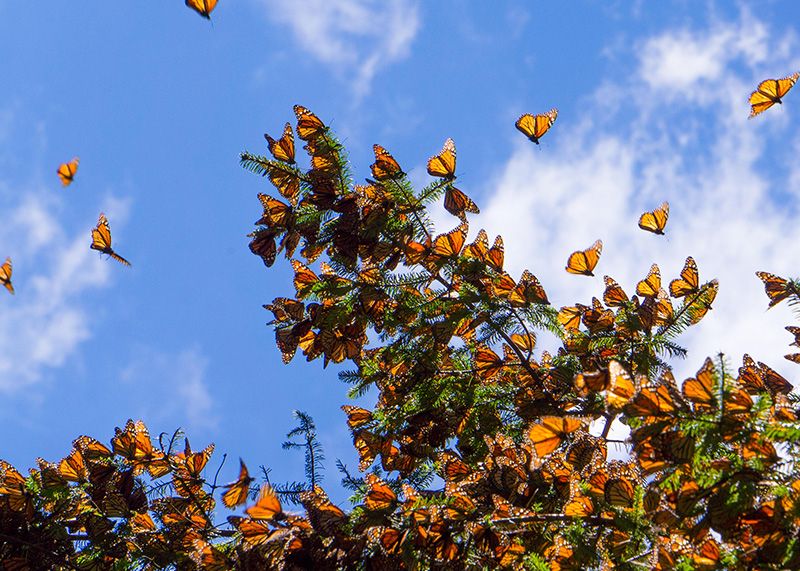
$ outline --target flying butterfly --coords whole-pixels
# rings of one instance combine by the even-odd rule
[[[185,0],[185,5],[189,7],[194,10],[203,17],[210,20],[210,14],[215,8],[219,0]]]
[[[440,153],[430,158],[427,164],[427,172],[432,176],[440,177],[449,180],[455,179],[456,157],[456,150],[454,141],[449,137],[445,142]]]
[[[781,104],[783,98],[786,94],[794,85],[800,76],[800,72],[797,72],[792,75],[781,79],[768,79],[761,82],[758,86],[756,90],[752,92],[749,98],[749,102],[751,106],[750,118],[754,117],[768,109],[775,104]]]
[[[285,126],[283,134],[280,139],[276,140],[266,133],[264,137],[268,143],[268,147],[270,152],[273,156],[277,160],[292,164],[295,162],[295,148],[293,131],[291,125],[287,122]]]
[[[11,259],[12,258],[8,257],[0,268],[0,285],[2,285],[12,294],[14,294],[14,288],[11,282],[12,268],[12,264]]]
[[[699,371],[697,372],[696,377],[687,379],[683,385],[683,396],[694,404],[694,409],[701,412],[708,411],[717,407],[717,400],[715,394],[715,371],[713,363],[708,357]]]
[[[536,115],[528,114],[524,114],[518,118],[514,126],[527,137],[531,141],[538,145],[540,139],[552,126],[557,118],[558,112],[556,107],[545,113]]]
[[[111,247],[111,236],[108,221],[105,215],[101,212],[96,228],[91,231],[92,242],[89,248],[97,250],[108,255],[114,259],[127,266],[131,265],[129,261],[117,254]]]
[[[256,503],[245,510],[245,513],[255,520],[268,520],[279,519],[283,516],[283,512],[280,500],[279,500],[275,491],[269,484],[264,484],[261,489]]]
[[[765,291],[770,300],[769,309],[792,295],[799,295],[800,293],[791,281],[767,272],[759,271],[755,273],[763,282],[765,287]]]
[[[249,474],[248,470],[244,462],[240,458],[240,474],[236,481],[225,486],[227,488],[222,497],[222,501],[225,506],[229,508],[234,508],[244,503],[248,498],[250,484],[255,480]]]
[[[669,206],[668,202],[663,202],[660,206],[653,211],[644,212],[639,218],[638,225],[641,229],[660,235],[664,235],[664,231],[669,215]]]
[[[565,270],[570,273],[590,276],[594,276],[593,271],[599,260],[602,250],[603,244],[601,240],[597,240],[588,249],[576,251],[569,256]]]
[[[480,210],[473,200],[460,190],[451,184],[447,186],[444,198],[444,206],[446,210],[454,216],[463,217],[464,213],[467,212],[475,214],[479,214]]]
[[[579,419],[572,417],[562,417],[548,416],[542,418],[540,422],[531,426],[528,435],[531,442],[538,456],[542,457],[554,451],[565,439],[567,435],[579,429],[583,426],[583,422]]]
[[[370,167],[374,180],[381,181],[393,178],[404,174],[401,167],[394,157],[384,148],[378,144],[374,144],[373,149],[375,157],[375,161]]]
[[[79,165],[79,158],[75,157],[70,161],[62,164],[58,167],[57,172],[63,186],[65,187],[70,185],[73,181]]]
[[[298,121],[297,126],[298,135],[302,140],[309,141],[314,139],[319,135],[323,133],[327,128],[321,120],[316,115],[306,108],[296,104],[293,108]]]
[[[697,291],[699,286],[699,275],[696,263],[692,257],[687,257],[679,278],[671,281],[669,285],[670,294],[675,298],[680,298]]]

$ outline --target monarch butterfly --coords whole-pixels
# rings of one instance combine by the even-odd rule
[[[464,213],[467,212],[475,214],[479,214],[480,210],[473,200],[460,190],[451,184],[447,186],[444,198],[444,206],[446,210],[454,216],[463,217]]]
[[[794,326],[786,326],[785,329],[794,336],[794,341],[789,345],[800,347],[800,327]]]
[[[211,444],[204,449],[198,452],[192,452],[188,438],[186,438],[184,451],[175,455],[174,458],[177,463],[178,470],[181,476],[187,476],[191,479],[195,480],[199,478],[203,469],[204,469],[214,450],[214,444]]]
[[[346,521],[347,517],[343,511],[331,502],[326,493],[316,484],[313,490],[308,490],[300,493],[300,498],[301,502],[306,509],[312,527],[322,535],[331,535],[335,533],[341,525]]]
[[[594,276],[593,271],[599,260],[602,250],[603,244],[601,240],[596,240],[594,244],[587,249],[573,252],[569,257],[565,268],[568,273],[579,274],[589,276]]]
[[[283,515],[281,503],[274,490],[269,484],[264,484],[261,489],[256,503],[245,510],[245,513],[255,520],[266,520],[281,519]]]
[[[277,140],[274,139],[267,134],[264,134],[264,138],[267,139],[269,151],[277,160],[292,164],[295,162],[295,151],[293,131],[291,125],[287,122],[285,126],[283,134],[281,138]]]
[[[608,363],[609,386],[606,395],[606,400],[607,406],[611,409],[619,410],[629,402],[636,392],[636,387],[634,381],[631,376],[619,362],[613,360]]]
[[[455,257],[459,255],[464,246],[468,230],[468,225],[462,222],[458,227],[447,233],[437,236],[433,242],[431,254],[432,261],[437,261],[444,258]]]
[[[364,425],[370,423],[373,419],[372,413],[368,410],[360,407],[349,405],[344,405],[340,408],[346,413],[348,426],[351,430],[359,428]]]
[[[763,112],[777,103],[782,104],[781,100],[794,85],[800,76],[800,71],[790,76],[780,79],[768,79],[761,82],[755,91],[750,94],[749,101],[751,108],[749,119]]]
[[[57,172],[63,186],[65,187],[71,184],[77,171],[79,163],[79,158],[75,156],[71,161],[62,164],[58,167]]]
[[[697,291],[699,286],[699,275],[697,266],[692,257],[687,257],[685,264],[680,274],[680,278],[671,281],[669,285],[670,294],[675,298],[680,298]]]
[[[764,383],[767,388],[773,396],[779,393],[786,394],[791,393],[793,386],[787,379],[762,362],[758,362],[758,363]]]
[[[657,264],[652,264],[648,274],[644,280],[637,283],[636,294],[646,297],[657,297],[661,288],[661,277],[660,270]]]
[[[268,524],[258,520],[233,516],[228,516],[228,522],[232,524],[242,536],[243,541],[247,544],[255,546],[264,544],[282,534],[286,533],[286,528],[280,528],[273,530]]]
[[[530,302],[549,305],[549,300],[545,291],[538,279],[529,270],[524,270],[518,284],[510,296],[511,305],[524,305]]]
[[[440,153],[430,158],[427,164],[427,172],[432,176],[441,177],[451,181],[455,178],[456,158],[456,150],[454,141],[449,137],[445,142]]]
[[[613,325],[614,321],[614,315],[612,311],[604,308],[598,299],[593,297],[592,300],[592,307],[584,310],[582,316],[583,322],[592,334],[601,331],[610,329]]]
[[[298,135],[302,140],[309,141],[314,139],[328,128],[323,123],[318,117],[305,107],[296,104],[293,108],[298,122],[297,127]]]
[[[210,14],[215,8],[217,4],[218,0],[185,0],[185,5],[189,7],[194,10],[203,17],[210,20]]]
[[[386,483],[373,473],[366,474],[367,487],[367,492],[364,498],[364,506],[370,511],[382,511],[391,508],[397,500],[397,495]]]
[[[577,418],[571,417],[562,417],[548,416],[542,418],[541,422],[534,424],[530,429],[528,435],[531,442],[538,456],[542,457],[554,451],[564,441],[565,436],[579,429],[583,426],[583,422]]]
[[[755,273],[763,282],[765,287],[765,291],[770,300],[769,309],[792,295],[796,295],[800,294],[792,281],[788,280],[767,272],[759,271]]]
[[[405,174],[399,164],[396,160],[386,149],[376,143],[373,147],[375,158],[375,162],[370,166],[373,177],[378,181],[381,181]]]
[[[68,456],[61,460],[58,466],[58,472],[61,477],[68,481],[77,482],[85,481],[88,477],[88,473],[83,456],[76,447]]]
[[[380,526],[378,527],[372,527],[367,530],[366,536],[370,543],[380,547],[386,555],[395,555],[399,553],[404,542],[408,534],[408,530],[402,531],[392,528]]]
[[[614,506],[629,507],[633,505],[635,494],[634,485],[627,479],[620,477],[615,478],[610,478],[606,483],[604,491],[604,495],[607,502]]]
[[[707,358],[695,377],[687,379],[684,383],[683,388],[683,396],[694,403],[695,410],[704,411],[708,411],[716,407],[716,399],[714,393],[715,383],[714,378],[715,372],[713,363],[710,358]]]
[[[641,229],[660,235],[664,235],[663,231],[666,225],[669,215],[669,206],[668,202],[664,202],[652,212],[649,211],[642,214],[639,218],[638,225]]]
[[[624,306],[629,300],[628,296],[617,282],[612,278],[608,276],[604,276],[605,289],[603,296],[603,300],[606,305],[610,307],[620,306]]]
[[[89,248],[97,250],[108,255],[126,266],[131,266],[130,262],[116,253],[111,247],[111,236],[108,221],[105,215],[101,212],[96,228],[91,231],[92,242]]]
[[[12,268],[12,262],[9,256],[1,267],[0,265],[0,283],[12,294],[14,294],[14,290],[13,286],[11,282]]]
[[[154,479],[169,472],[169,465],[163,452],[154,448],[151,441],[148,430],[143,422],[128,420],[124,430],[116,427],[115,434],[112,440],[113,452],[132,464],[134,476],[140,473],[146,469]]]
[[[483,381],[489,381],[503,369],[504,365],[504,361],[491,349],[485,346],[478,346],[475,356],[475,367],[479,378]]]
[[[541,137],[549,130],[556,120],[558,113],[557,109],[555,108],[543,114],[531,115],[533,114],[522,114],[515,123],[515,127],[527,137],[531,141],[538,145]]]
[[[560,309],[557,315],[557,320],[566,330],[570,331],[579,329],[580,322],[584,306],[565,306]]]
[[[244,462],[240,459],[240,473],[238,479],[234,482],[225,486],[227,488],[222,497],[222,501],[225,506],[229,508],[233,508],[244,503],[248,497],[250,484],[255,480],[249,474],[248,470]]]
[[[438,461],[440,468],[439,474],[448,482],[458,482],[469,476],[472,472],[471,468],[457,455],[450,451],[444,451],[439,456]]]

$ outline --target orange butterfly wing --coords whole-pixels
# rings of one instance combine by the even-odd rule
[[[456,150],[454,141],[449,137],[445,142],[440,153],[430,158],[427,164],[427,171],[430,175],[451,180],[455,178],[456,158]]]
[[[273,488],[266,483],[261,489],[256,503],[245,510],[245,513],[255,520],[272,520],[283,514],[281,504]]]
[[[58,167],[57,172],[63,186],[67,186],[71,184],[77,171],[79,163],[79,158],[75,156],[71,161],[62,164]]]
[[[648,274],[644,280],[638,282],[636,290],[637,294],[646,297],[657,297],[661,288],[661,279],[660,270],[657,264],[653,264]]]
[[[565,436],[579,429],[584,424],[579,419],[570,417],[550,417],[543,417],[541,421],[530,428],[528,436],[538,456],[542,457],[554,451],[564,440]]]
[[[185,5],[189,7],[194,10],[203,17],[210,20],[210,14],[215,8],[219,0],[185,0]]]
[[[238,479],[233,483],[225,486],[227,489],[222,497],[223,504],[229,508],[233,508],[244,503],[247,499],[249,492],[249,487],[255,478],[250,477],[245,463],[240,458],[240,473]]]
[[[0,268],[0,284],[4,286],[11,294],[14,294],[14,289],[11,282],[12,268],[12,264],[11,259],[9,256]]]
[[[461,217],[467,212],[475,214],[479,214],[480,210],[473,200],[460,190],[450,184],[445,191],[444,206],[447,211],[455,216]]]

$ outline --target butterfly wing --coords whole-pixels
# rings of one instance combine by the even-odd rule
[[[446,210],[455,216],[462,217],[465,212],[476,214],[480,213],[478,206],[464,192],[449,184],[445,192],[444,202],[444,206]]]
[[[450,137],[445,142],[440,153],[430,158],[427,164],[427,172],[432,176],[441,177],[447,179],[455,179],[456,157],[456,150],[454,142]]]
[[[111,236],[108,221],[105,215],[101,213],[96,227],[91,231],[92,241],[90,248],[97,250],[108,255],[124,265],[131,266],[130,262],[115,252],[111,246]]]
[[[7,258],[3,265],[0,268],[0,283],[12,294],[14,294],[14,289],[11,281],[12,269],[12,265],[11,258]]]
[[[644,280],[637,283],[636,294],[646,297],[657,297],[661,288],[661,277],[660,270],[657,264],[653,264],[648,274]]]
[[[63,186],[65,187],[69,185],[73,182],[79,163],[79,158],[75,156],[71,161],[62,164],[58,167],[57,172]]]
[[[376,143],[373,147],[375,157],[375,161],[371,166],[371,171],[374,178],[378,181],[389,179],[403,174],[402,168],[396,160],[386,149]]]
[[[185,5],[189,7],[194,10],[203,17],[210,20],[210,13],[213,11],[217,4],[218,0],[185,0]]]
[[[268,143],[268,147],[270,152],[273,156],[277,160],[292,164],[295,162],[295,148],[293,130],[289,122],[285,124],[284,132],[281,138],[276,140],[264,133],[264,136]]]

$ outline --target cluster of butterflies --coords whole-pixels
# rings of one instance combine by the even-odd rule
[[[111,234],[108,220],[104,213],[100,213],[96,227],[91,230],[91,241],[90,248],[98,251],[102,254],[106,254],[126,266],[130,266],[130,262],[115,252],[112,247]],[[71,160],[60,165],[56,172],[63,186],[66,187],[73,183],[79,164],[79,158],[76,157]],[[0,268],[0,285],[2,285],[12,294],[16,293],[11,281],[12,271],[12,262],[10,256]]]

